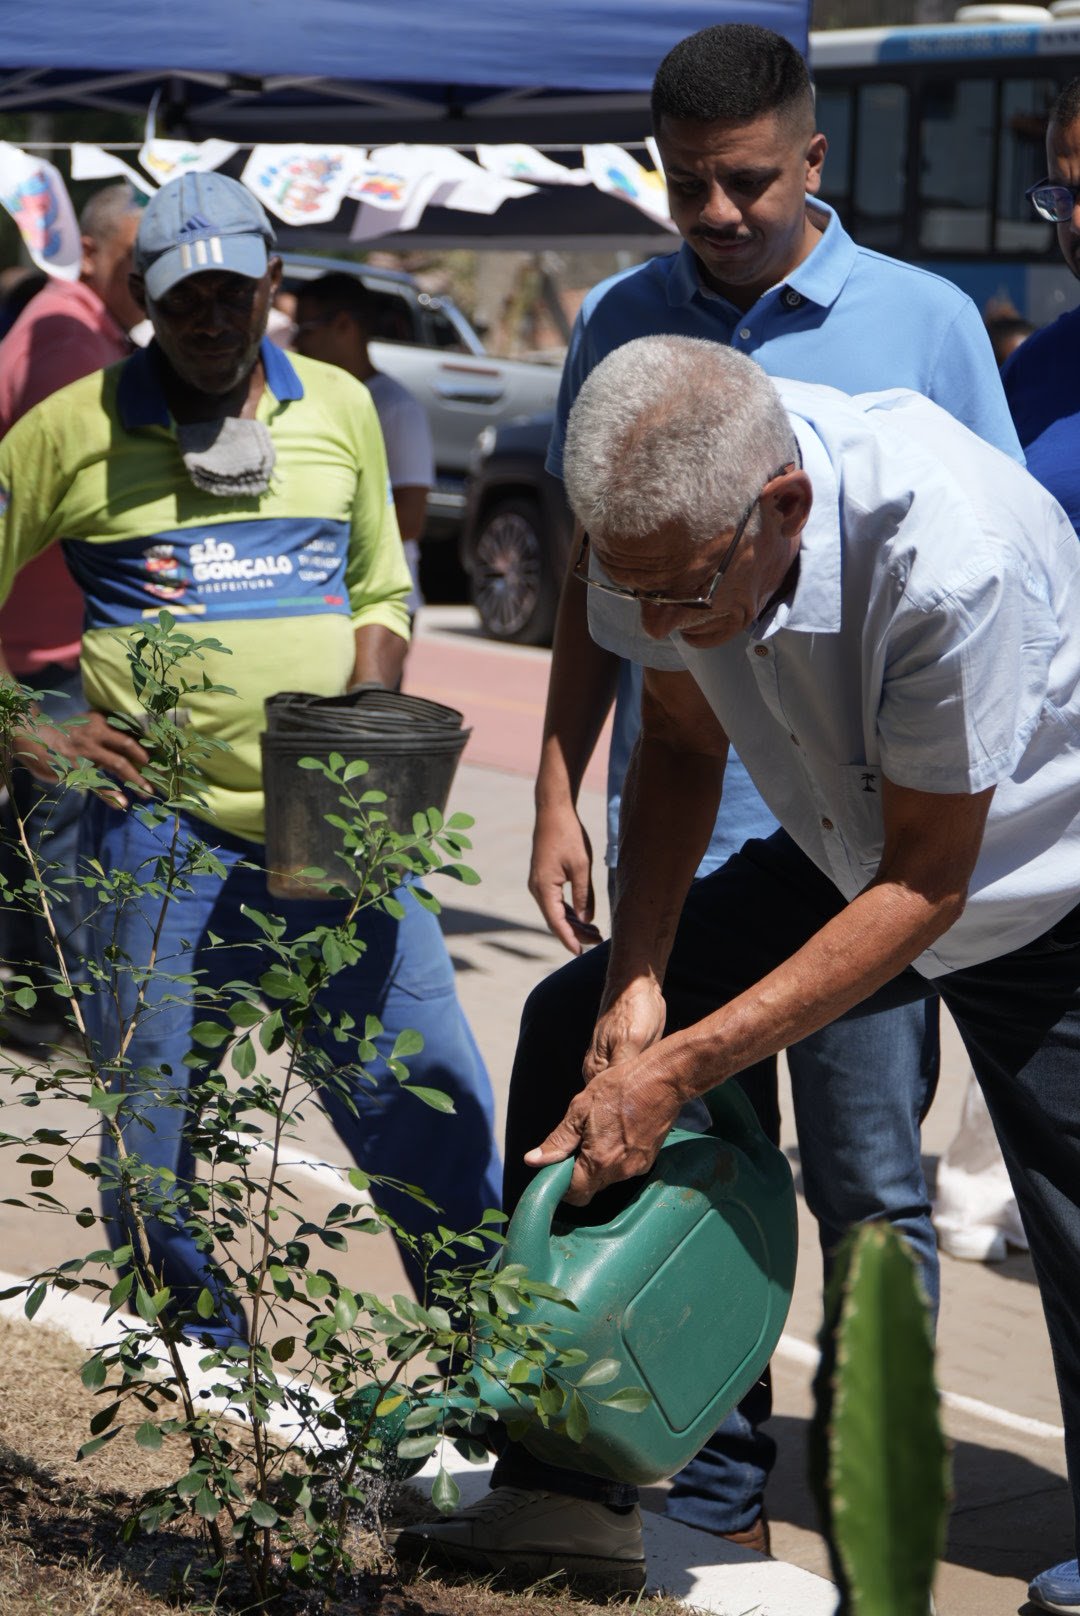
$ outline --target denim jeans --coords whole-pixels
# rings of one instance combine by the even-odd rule
[[[377,910],[365,911],[359,927],[368,948],[359,961],[331,979],[321,1002],[336,1015],[348,1009],[362,1028],[366,1015],[377,1016],[385,1030],[373,1041],[384,1058],[404,1028],[423,1034],[424,1051],[407,1059],[411,1081],[447,1093],[455,1103],[453,1116],[433,1109],[407,1093],[379,1062],[368,1063],[379,1079],[376,1088],[357,1082],[351,1096],[357,1113],[339,1096],[325,1091],[319,1098],[348,1153],[363,1170],[419,1186],[439,1210],[432,1210],[401,1191],[380,1187],[373,1190],[380,1207],[414,1237],[443,1224],[460,1231],[475,1225],[486,1208],[500,1205],[500,1168],[493,1136],[493,1103],[488,1075],[456,995],[453,968],[436,918],[402,892],[406,917],[399,922]],[[205,839],[227,870],[227,876],[193,875],[191,892],[180,894],[167,905],[158,951],[160,971],[174,977],[198,972],[201,985],[220,986],[235,979],[254,983],[270,962],[243,905],[284,917],[291,936],[334,921],[342,906],[320,900],[287,900],[270,897],[261,869],[262,847],[191,820],[181,820],[181,840]],[[159,1103],[164,1089],[186,1090],[199,1076],[184,1064],[194,1021],[208,1019],[206,1010],[195,1011],[184,988],[159,976],[149,983],[147,1005],[127,1053],[131,1066],[157,1074],[124,1129],[125,1146],[145,1162],[190,1181],[196,1169],[185,1129],[186,1107]],[[149,828],[138,807],[121,813],[93,798],[84,817],[82,855],[147,878],[165,845],[169,828]],[[189,1303],[207,1281],[205,1260],[186,1231],[157,1219],[150,1228],[152,1256],[180,1301]],[[96,955],[108,941],[134,961],[146,961],[162,902],[140,897],[138,901],[97,921]],[[99,991],[89,1001],[90,1034],[101,1057],[111,1059],[117,1050],[118,1016],[109,992]],[[121,1020],[130,1014],[137,990],[130,974],[118,974],[115,982]],[[205,1331],[225,1343],[243,1331],[242,1321],[234,1317],[212,1320]],[[105,1199],[114,1247],[126,1238],[115,1195]],[[400,1250],[412,1287],[420,1294],[422,1273],[404,1245]],[[326,1038],[325,1048],[340,1055],[343,1047]]]
[[[1065,1425],[1067,1460],[1075,1505],[1080,1484],[1080,1257],[1080,905],[1037,941],[995,960],[929,981],[910,968],[842,1019],[868,1030],[879,1011],[939,996],[951,1011],[988,1103],[1023,1218],[1048,1325]],[[696,1021],[776,967],[845,906],[838,891],[779,832],[765,842],[750,842],[720,870],[694,884],[684,908],[665,981],[669,1031]],[[526,1004],[511,1090],[507,1135],[507,1204],[512,1205],[528,1181],[522,1153],[545,1138],[581,1085],[580,1065],[595,1019],[608,953],[603,946],[570,963],[535,990]],[[499,1484],[538,1485],[619,1504],[633,1500],[633,1490],[570,1471],[540,1470],[524,1449],[507,1449],[494,1478]],[[824,1096],[818,1136],[827,1145],[839,1130],[838,1149],[847,1151],[842,1122]],[[870,1085],[888,1078],[887,1063],[871,1045],[866,1054],[865,1079]],[[801,1110],[804,1117],[815,1107],[808,1083]]]
[[[56,889],[52,909],[69,974],[79,979],[87,941],[83,926],[81,888],[56,882],[58,877],[74,877],[78,852],[80,819],[85,799],[81,792],[39,781],[25,768],[15,768],[12,781],[12,802],[4,805],[0,818],[6,829],[3,854],[7,878],[18,887],[26,880],[29,871],[14,834],[15,810],[26,820],[30,844],[46,866],[57,866],[45,879]],[[0,921],[0,954],[18,970],[32,977],[40,998],[27,1019],[31,1023],[64,1020],[70,1006],[50,993],[49,984],[58,978],[55,950],[44,919],[35,906],[31,911],[16,906],[5,910]],[[79,670],[51,664],[37,673],[18,675],[20,683],[36,691],[41,714],[53,722],[62,723],[83,713],[85,706]]]
[[[817,1223],[827,1275],[833,1253],[848,1226],[886,1218],[909,1242],[920,1265],[923,1284],[936,1316],[939,1296],[939,1263],[930,1202],[921,1163],[920,1128],[935,1092],[939,1065],[938,1004],[934,997],[855,1020],[844,1018],[787,1050],[805,1199]],[[701,1450],[671,1481],[664,1513],[690,1525],[722,1534],[747,1530],[760,1516],[766,1483],[776,1458],[776,1445],[764,1426],[771,1412],[771,1379],[767,1369],[763,1378],[731,1412]],[[737,1079],[751,1099],[766,1135],[777,1143],[780,1134],[776,1058],[760,1063]],[[823,880],[785,834],[769,838],[780,880]],[[737,854],[723,885],[737,902],[757,902],[742,883],[756,879],[753,860],[739,863]]]

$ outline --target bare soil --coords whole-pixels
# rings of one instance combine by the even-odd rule
[[[124,1433],[80,1464],[75,1457],[98,1403],[78,1379],[85,1355],[65,1337],[48,1329],[0,1320],[0,1616],[162,1616],[177,1609],[233,1616],[252,1608],[239,1591],[211,1592],[200,1578],[206,1559],[198,1523],[180,1523],[126,1545],[119,1535],[142,1493],[183,1473],[187,1465],[168,1441],[156,1452],[145,1451]],[[586,1603],[548,1584],[513,1593],[471,1582],[452,1584],[424,1578],[404,1582],[374,1536],[361,1544],[365,1568],[338,1597],[292,1601],[287,1616],[602,1616],[613,1609]],[[416,1490],[405,1488],[394,1505],[397,1519],[429,1518],[436,1512]],[[622,1609],[646,1616],[686,1616],[686,1607],[671,1599],[642,1599]]]

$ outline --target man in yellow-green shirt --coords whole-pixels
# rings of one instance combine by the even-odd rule
[[[184,176],[162,188],[145,210],[136,241],[132,290],[154,325],[155,341],[127,361],[61,390],[29,413],[0,445],[0,602],[22,564],[58,542],[87,602],[81,666],[91,712],[72,727],[39,726],[19,739],[20,759],[42,778],[50,778],[49,750],[92,761],[116,782],[112,790],[87,801],[82,854],[136,874],[161,852],[166,833],[138,808],[148,755],[132,735],[107,719],[137,709],[124,642],[164,608],[228,648],[205,653],[197,671],[236,694],[194,690],[185,698],[190,725],[227,748],[207,753],[201,817],[182,815],[182,841],[210,841],[226,874],[199,875],[169,904],[157,955],[172,978],[197,972],[204,987],[243,975],[255,982],[267,964],[249,951],[258,935],[243,911],[271,907],[301,929],[333,920],[331,904],[268,898],[262,866],[263,805],[258,742],[265,697],[288,688],[333,696],[364,680],[396,685],[407,645],[409,577],[398,533],[377,417],[365,388],[337,368],[290,358],[265,340],[266,315],[281,272],[267,215],[241,184],[214,173]],[[332,983],[328,1009],[379,1018],[377,1085],[322,1097],[332,1122],[364,1171],[424,1187],[440,1217],[398,1190],[379,1190],[378,1203],[414,1236],[442,1222],[465,1229],[499,1201],[490,1083],[456,998],[452,968],[435,918],[410,902],[401,921],[369,911],[364,917],[365,955]],[[195,1176],[182,1103],[195,1012],[173,981],[150,984],[151,1002],[126,1053],[144,1094],[124,1131],[128,1151],[184,1180]],[[220,1306],[199,1332],[225,1342],[243,1335],[243,1320],[221,1294],[193,1233],[160,1220],[151,1226],[153,1259],[182,1307],[208,1283]],[[136,992],[130,971],[89,1000],[91,1032],[101,1061],[113,1061]],[[450,1094],[456,1114],[438,1113],[408,1096],[384,1065],[398,1033],[408,1026],[425,1035],[424,1051],[409,1061],[414,1082]],[[107,939],[138,965],[146,962],[160,903],[126,907]],[[105,1203],[115,1245],[127,1239],[107,1157]],[[406,1270],[419,1289],[418,1264],[403,1248]]]

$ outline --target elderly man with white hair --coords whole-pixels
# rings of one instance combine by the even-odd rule
[[[506,1149],[509,1207],[539,1166],[577,1155],[568,1200],[583,1206],[602,1188],[645,1171],[684,1104],[837,1018],[937,994],[953,1014],[994,1117],[1029,1237],[1057,1365],[1071,1484],[1080,1493],[1080,798],[1080,552],[1066,514],[1024,470],[923,397],[905,390],[848,397],[829,388],[769,379],[752,361],[714,342],[649,336],[613,351],[585,381],[569,422],[565,485],[587,536],[576,569],[588,594],[590,631],[602,645],[644,664],[643,724],[623,804],[613,940],[553,974],[527,1002],[513,1077]],[[488,1498],[451,1521],[411,1529],[402,1545],[461,1565],[559,1568],[625,1589],[645,1580],[634,1490],[542,1465],[513,1445],[501,1457]],[[690,885],[717,814],[729,739],[783,829]],[[1049,1572],[1032,1584],[1034,1602],[1059,1610]]]

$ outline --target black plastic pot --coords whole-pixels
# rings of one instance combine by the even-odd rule
[[[433,807],[444,811],[459,759],[470,734],[459,711],[425,699],[366,684],[343,696],[328,698],[287,691],[265,702],[267,730],[261,736],[267,880],[269,891],[277,897],[322,896],[322,884],[299,873],[315,867],[346,888],[356,886],[348,863],[342,859],[340,831],[327,822],[327,815],[342,815],[341,791],[317,771],[299,768],[300,759],[338,754],[347,762],[362,759],[369,764],[368,772],[351,783],[358,796],[372,788],[386,794],[386,801],[372,806],[398,831],[411,832],[414,813]]]

